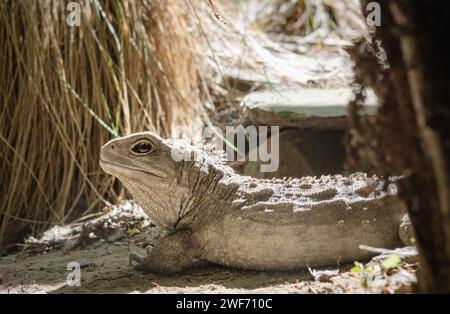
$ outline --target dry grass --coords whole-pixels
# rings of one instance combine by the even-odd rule
[[[322,0],[312,0],[308,1],[302,0],[276,0],[271,5],[269,10],[267,10],[267,14],[262,17],[260,22],[264,29],[269,32],[281,33],[289,35],[306,35],[312,33],[320,27],[324,27],[329,28],[332,21],[328,13]]]
[[[102,174],[98,166],[99,151],[102,144],[113,136],[146,129],[154,130],[165,136],[190,136],[197,117],[202,114],[199,71],[202,67],[194,50],[194,39],[190,31],[190,7],[185,1],[139,1],[129,0],[107,1],[87,0],[83,1],[81,27],[69,28],[66,23],[66,1],[58,0],[35,1],[31,0],[5,0],[0,2],[0,253],[9,244],[21,240],[24,235],[38,232],[49,224],[66,222],[90,213],[105,202],[104,198],[115,202],[119,190],[113,179]]]
[[[319,31],[323,34],[333,33],[343,39],[354,39],[359,37],[367,31],[366,26],[361,15],[361,8],[359,0],[341,0],[339,1],[329,0],[248,0],[246,1],[253,1],[260,8],[255,15],[254,19],[261,28],[266,32],[282,34],[293,36],[306,36]]]

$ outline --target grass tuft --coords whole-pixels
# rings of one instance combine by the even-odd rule
[[[0,253],[27,235],[39,233],[48,225],[65,223],[91,213],[108,201],[120,199],[121,190],[111,177],[101,173],[98,162],[101,145],[113,137],[143,130],[153,130],[166,137],[191,136],[197,116],[202,115],[200,77],[202,65],[195,51],[195,31],[190,20],[190,9],[186,2],[174,0],[160,1],[141,1],[127,0],[107,1],[89,0],[81,1],[81,27],[69,27],[66,22],[68,1],[0,0],[0,245]]]

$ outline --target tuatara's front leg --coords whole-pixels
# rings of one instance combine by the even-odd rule
[[[178,231],[178,232],[167,236],[159,240],[154,247],[147,251],[148,255],[144,257],[136,253],[130,253],[130,262],[134,261],[138,262],[137,268],[149,272],[167,274],[171,274],[179,272],[183,270],[183,268],[191,263],[193,259],[197,257],[198,253],[193,244],[191,238],[191,231]]]

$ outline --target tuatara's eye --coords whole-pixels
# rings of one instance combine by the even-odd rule
[[[152,144],[148,141],[146,140],[142,140],[132,145],[131,149],[131,153],[135,155],[140,156],[148,154],[152,152],[153,148]]]

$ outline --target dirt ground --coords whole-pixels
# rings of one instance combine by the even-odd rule
[[[129,202],[114,207],[102,216],[77,225],[51,228],[41,239],[29,239],[21,252],[0,258],[0,293],[12,293],[16,294],[29,293],[388,293],[411,292],[411,286],[415,281],[416,266],[414,250],[411,257],[411,248],[406,254],[401,250],[396,254],[403,258],[387,268],[382,265],[394,254],[388,253],[375,258],[355,271],[354,265],[344,265],[340,267],[329,267],[328,271],[306,269],[294,272],[269,272],[247,271],[226,268],[197,260],[181,274],[170,276],[163,276],[139,271],[129,264],[128,255],[130,251],[137,251],[145,255],[145,247],[161,236],[162,231],[151,223],[138,205]],[[73,270],[67,266],[74,262],[80,265],[80,286],[70,286],[66,282]]]
[[[317,289],[324,291],[330,290],[325,283],[311,288],[310,291],[298,283],[309,277],[308,272],[290,273],[275,273],[238,271],[201,263],[194,265],[181,274],[173,276],[159,276],[138,271],[128,264],[128,243],[124,242],[113,243],[104,243],[73,251],[61,250],[32,257],[1,260],[0,268],[9,278],[10,286],[3,292],[10,293],[130,293],[134,292],[143,293],[220,293],[259,292],[263,293],[284,292],[313,292]],[[78,262],[81,267],[81,287],[72,287],[66,285],[66,279],[70,272],[66,266],[71,262]]]

